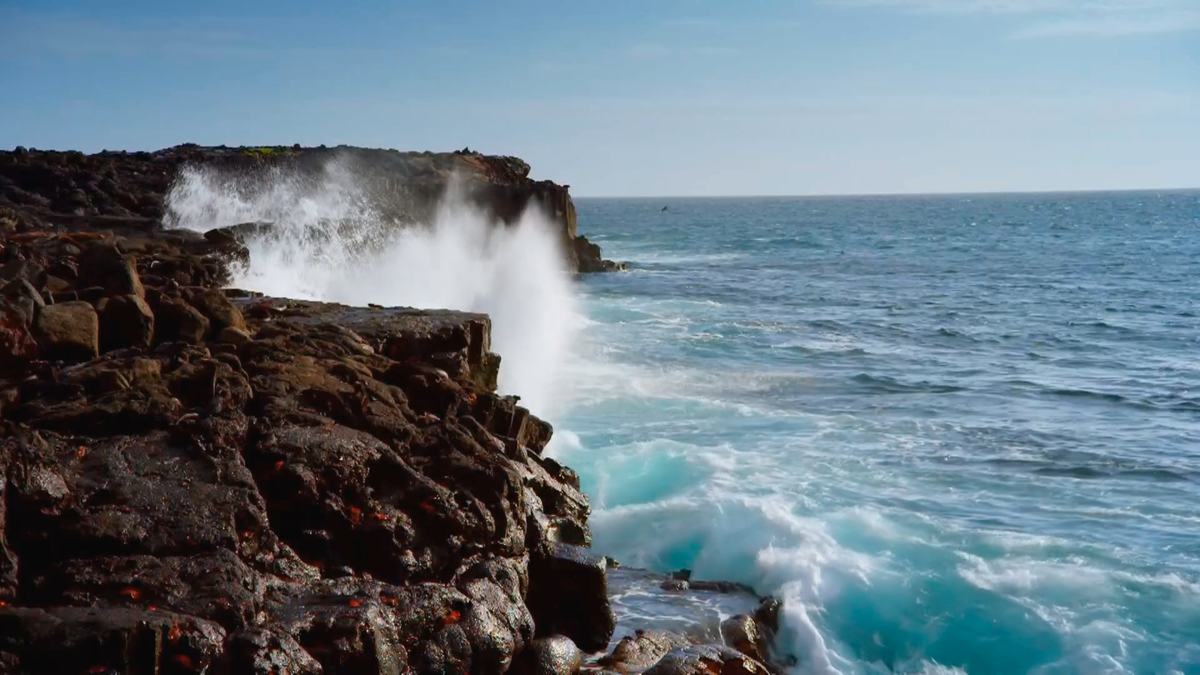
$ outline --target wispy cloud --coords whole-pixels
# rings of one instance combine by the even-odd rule
[[[8,47],[5,51],[8,56],[37,56],[49,54],[77,57],[109,56],[128,57],[166,54],[189,57],[217,57],[257,53],[262,48],[252,35],[246,34],[228,22],[214,21],[195,21],[188,25],[160,22],[143,22],[120,25],[85,17],[34,15],[16,12],[1,13],[0,40],[5,41]]]
[[[625,50],[626,55],[636,58],[695,57],[709,57],[730,56],[738,53],[738,49],[721,46],[695,46],[673,47],[657,43],[642,43],[631,46]]]
[[[1012,34],[1018,38],[1037,38],[1071,36],[1107,37],[1169,33],[1200,30],[1200,0],[824,0],[824,4],[844,8],[871,9],[942,15],[999,15],[1023,19],[1029,22]]]

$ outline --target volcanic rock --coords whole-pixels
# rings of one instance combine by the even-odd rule
[[[84,361],[97,357],[99,352],[99,319],[92,305],[88,302],[72,301],[43,307],[38,313],[33,325],[33,333],[37,340],[43,357],[50,360]]]

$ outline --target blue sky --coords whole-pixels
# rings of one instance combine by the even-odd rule
[[[522,156],[537,176],[571,184],[576,195],[701,195],[1053,190],[1200,186],[1200,0],[657,0],[589,2],[336,2],[0,0],[0,145],[69,149],[152,149],[184,142],[211,144],[349,144],[407,149],[471,149]]]

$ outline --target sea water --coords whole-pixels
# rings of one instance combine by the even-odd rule
[[[585,277],[579,288],[585,322],[548,415],[557,428],[550,452],[578,471],[592,502],[595,547],[625,564],[665,571],[687,566],[699,576],[747,583],[786,600],[781,648],[797,658],[796,673],[1200,673],[1200,192],[1102,194],[649,200],[577,200],[580,229],[630,272]]]

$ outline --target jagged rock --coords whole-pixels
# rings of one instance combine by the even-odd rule
[[[320,663],[304,650],[292,636],[272,629],[252,628],[232,636],[226,644],[225,668],[230,675],[323,675],[324,671]],[[216,672],[226,672],[218,668]]]
[[[646,675],[767,675],[768,671],[762,664],[747,656],[728,647],[716,645],[694,645],[674,648],[664,656],[653,667],[646,671]]]
[[[154,312],[157,320],[157,338],[160,342],[167,341],[177,341],[189,344],[201,344],[209,332],[210,322],[201,312],[182,300],[163,296]]]
[[[33,333],[37,340],[43,357],[50,360],[85,361],[96,357],[99,352],[99,319],[91,303],[75,301],[46,306],[39,311],[33,326]]]
[[[232,261],[246,261],[245,236],[273,236],[263,228],[231,236],[162,229],[164,194],[184,162],[213,162],[224,168],[267,167],[322,169],[331,154],[286,149],[261,153],[187,146],[160,153],[0,153],[0,207],[14,226],[0,234],[0,259],[9,278],[0,306],[0,608],[0,672],[319,673],[446,673],[501,675],[521,653],[546,655],[557,671],[574,672],[579,661],[566,635],[535,642],[535,621],[526,601],[558,585],[581,602],[557,607],[539,623],[563,625],[603,648],[613,617],[604,597],[603,563],[552,561],[555,544],[586,544],[588,507],[575,473],[540,454],[553,429],[495,389],[500,357],[490,351],[490,318],[479,314],[302,302],[222,290]],[[437,203],[449,174],[462,169],[470,199],[501,220],[514,223],[531,203],[545,208],[574,239],[575,212],[565,188],[528,179],[529,167],[512,158],[333,151],[398,180],[364,186],[390,218],[409,223]],[[87,348],[64,354],[82,333]]]
[[[536,639],[521,655],[513,670],[516,675],[574,675],[579,672],[582,664],[582,652],[570,639],[560,635]]]
[[[189,557],[137,555],[70,559],[31,572],[31,593],[27,600],[43,605],[156,607],[211,620],[230,630],[242,629],[252,625],[263,604],[266,584],[262,575],[250,568],[234,553],[226,548]]]
[[[33,286],[29,281],[23,278],[18,278],[7,283],[0,290],[0,296],[9,303],[11,307],[19,313],[26,326],[32,325],[38,313],[46,304],[44,298]]]
[[[596,652],[606,648],[615,629],[615,617],[612,612],[607,593],[606,559],[582,547],[559,543],[555,545],[552,556],[536,558],[530,564],[530,585],[527,604],[534,618],[539,637],[560,634],[570,637],[582,650]]]
[[[124,347],[149,347],[153,341],[155,322],[155,317],[148,304],[142,297],[135,295],[125,295],[103,299],[100,314],[101,330],[100,334],[102,351],[108,351]]]
[[[691,644],[684,636],[664,631],[652,630],[637,630],[634,635],[622,638],[614,647],[612,652],[599,659],[598,664],[610,670],[622,673],[636,673],[644,671],[655,665],[673,649]]]
[[[213,334],[219,335],[225,327],[229,327],[245,331],[246,326],[242,313],[230,300],[225,294],[218,289],[190,289],[187,295],[188,302],[203,314],[210,322]]]
[[[768,664],[768,639],[753,616],[741,614],[722,621],[720,627],[721,635],[725,644],[761,663]]]
[[[20,371],[24,364],[38,356],[38,348],[37,344],[27,327],[27,323],[19,310],[15,309],[5,301],[0,300],[0,371],[11,370]]]
[[[14,671],[33,675],[67,673],[167,673],[201,673],[206,671],[222,651],[226,631],[216,624],[190,616],[166,612],[129,609],[0,607],[0,654],[7,653],[17,665]]]

